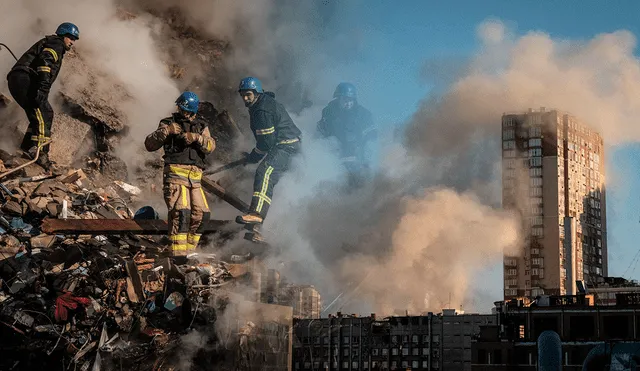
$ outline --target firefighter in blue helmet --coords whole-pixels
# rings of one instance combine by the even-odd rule
[[[55,81],[62,66],[62,61],[66,51],[70,50],[79,37],[79,31],[77,26],[67,22],[59,25],[54,35],[50,35],[43,38],[30,47],[17,61],[7,76],[9,90],[14,99],[25,111],[29,121],[29,126],[21,144],[21,149],[33,157],[40,146],[41,152],[37,163],[48,171],[52,164],[48,157],[49,145],[44,147],[44,143],[50,140],[54,112],[48,101],[48,96],[52,85]]]
[[[238,216],[236,222],[243,224],[261,224],[264,220],[272,201],[273,190],[281,177],[288,169],[294,156],[300,151],[300,141],[301,133],[282,104],[276,101],[274,93],[264,91],[260,80],[254,77],[248,77],[241,80],[238,91],[249,111],[250,119],[250,126],[256,141],[256,147],[249,153],[245,154],[248,163],[257,163],[262,161],[255,172],[253,195],[249,213],[243,216]]]
[[[326,138],[335,137],[339,145],[339,155],[349,175],[349,185],[358,187],[367,176],[369,168],[371,145],[376,138],[377,134],[373,121],[371,113],[358,103],[355,85],[344,82],[337,86],[333,95],[333,100],[322,110],[322,118],[317,124],[317,131],[320,136]]]
[[[195,93],[187,91],[181,94],[175,102],[178,110],[170,116],[161,120],[158,129],[146,137],[145,144],[146,149],[151,152],[163,148],[164,154],[163,193],[169,212],[169,234],[173,256],[185,256],[195,251],[206,224],[210,218],[210,210],[204,193],[201,186],[201,181],[207,155],[214,151],[215,143],[206,124],[203,120],[196,120],[199,104],[199,98]]]

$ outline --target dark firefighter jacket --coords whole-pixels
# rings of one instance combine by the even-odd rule
[[[190,121],[186,119],[179,113],[175,113],[170,117],[165,118],[160,121],[158,129],[149,135],[145,141],[145,146],[148,151],[155,151],[164,146],[164,157],[165,164],[190,165],[194,165],[202,169],[206,167],[205,161],[206,155],[212,152],[215,148],[215,141],[211,138],[209,129],[204,120],[197,120]],[[202,135],[202,140],[188,145],[176,135],[169,135],[168,131],[168,127],[173,121],[181,126],[183,132],[190,132]]]
[[[60,70],[66,49],[62,37],[55,35],[50,35],[40,40],[24,53],[12,68],[11,72],[21,70],[28,72],[32,76],[37,77],[38,86],[38,90],[48,94],[52,85],[56,79]]]
[[[250,120],[250,126],[256,140],[256,152],[259,154],[265,154],[277,144],[283,144],[292,143],[299,140],[301,132],[295,124],[282,104],[276,101],[273,93],[267,92],[261,94],[257,102],[249,108]]]
[[[371,114],[367,109],[356,103],[352,109],[346,110],[341,108],[337,99],[330,102],[322,111],[322,118],[317,125],[317,129],[320,136],[326,138],[335,136],[339,143],[342,158],[355,156],[360,159],[368,141],[375,139],[376,135],[376,131]]]

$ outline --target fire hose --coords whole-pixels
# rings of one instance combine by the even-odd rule
[[[41,148],[47,145],[51,142],[51,140],[47,140],[46,142],[41,145],[37,146],[37,150],[35,155],[33,159],[32,160],[14,168],[8,171],[1,174],[0,173],[0,178],[6,177],[6,176],[15,172],[25,167],[34,163],[38,160],[41,150]]]
[[[3,46],[7,51],[9,51],[15,60],[17,61],[18,59],[15,55],[7,45],[3,43],[0,43],[0,50],[1,50]]]

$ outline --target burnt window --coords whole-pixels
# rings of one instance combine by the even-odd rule
[[[496,364],[502,364],[502,351],[499,349],[498,349],[494,351],[493,363]]]
[[[595,320],[593,316],[581,316],[577,315],[570,317],[570,326],[569,324],[570,338],[572,340],[589,340],[595,337]]]
[[[477,355],[477,363],[480,364],[487,364],[487,354],[486,350],[482,349],[479,349]]]
[[[548,330],[553,331],[559,333],[559,324],[558,317],[539,317],[534,319],[534,339],[537,339],[541,333]]]
[[[610,316],[603,316],[603,327],[602,329],[605,339],[629,339],[629,317],[621,315],[614,315]]]

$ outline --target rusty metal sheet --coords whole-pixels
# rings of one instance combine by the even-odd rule
[[[115,235],[129,233],[144,235],[159,235],[166,234],[168,230],[167,222],[163,220],[144,220],[122,219],[59,219],[45,218],[40,229],[45,233],[50,234],[75,234],[98,235]],[[206,227],[204,233],[211,233],[219,230],[229,221],[219,220],[213,220],[208,222]]]

